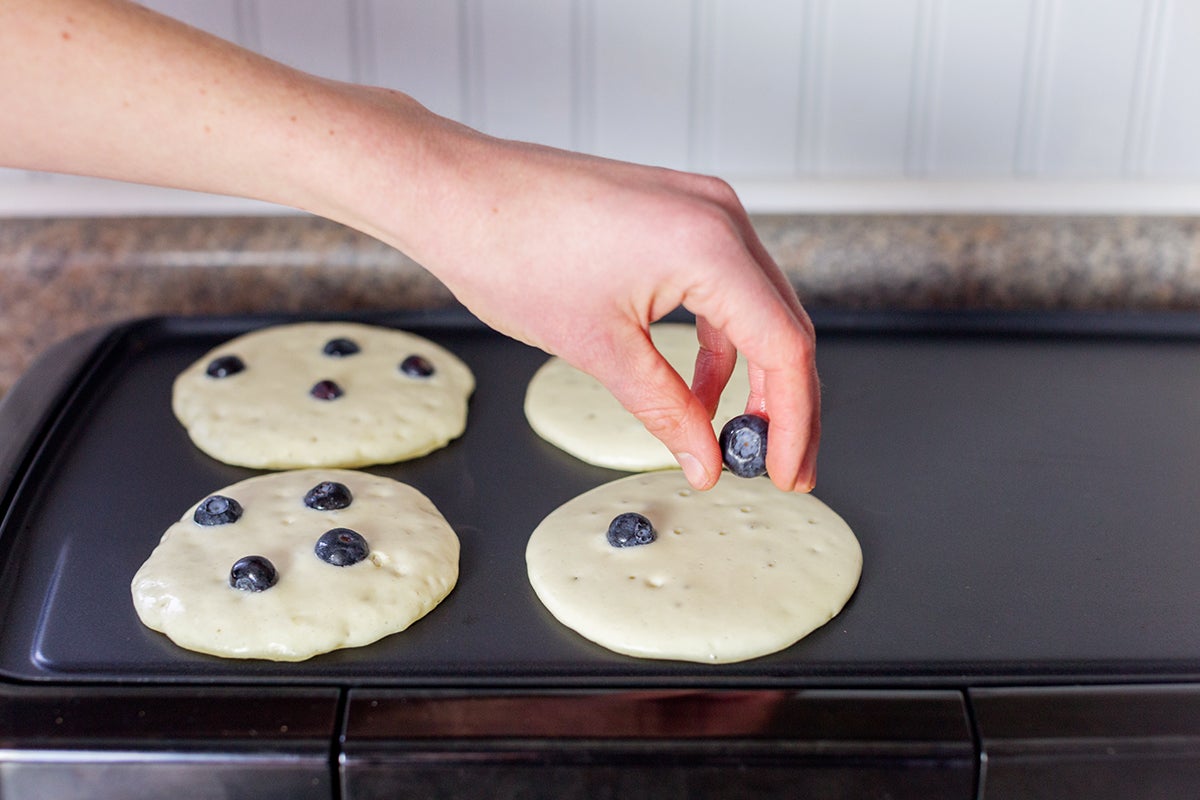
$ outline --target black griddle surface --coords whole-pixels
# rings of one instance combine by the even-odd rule
[[[294,664],[219,659],[188,652],[139,624],[130,599],[129,580],[165,530],[189,506],[216,489],[258,473],[217,463],[194,448],[170,411],[171,381],[187,365],[221,342],[252,328],[297,318],[152,319],[119,326],[98,349],[77,354],[82,365],[65,387],[24,380],[14,391],[61,398],[12,487],[0,487],[11,500],[0,530],[0,671],[10,679],[75,682],[241,682],[413,686],[528,685],[544,686],[975,685],[1015,682],[1190,680],[1200,675],[1200,595],[1195,577],[1200,551],[1200,320],[1187,316],[817,314],[824,428],[817,495],[847,519],[861,541],[865,563],[859,589],[839,616],[801,642],[770,657],[723,666],[632,659],[599,648],[558,624],[537,601],[525,577],[524,546],[534,526],[560,503],[621,473],[588,466],[542,442],[523,421],[523,389],[545,354],[497,335],[463,314],[360,316],[357,320],[406,328],[451,348],[473,368],[478,382],[465,435],[449,447],[417,461],[368,469],[415,485],[441,508],[462,541],[460,584],[441,605],[407,631],[363,648],[332,653]]]

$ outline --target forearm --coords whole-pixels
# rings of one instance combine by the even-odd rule
[[[387,147],[393,168],[403,171],[419,151],[423,125],[430,115],[403,95],[390,94],[385,104],[364,103],[353,94],[368,91],[304,74],[131,3],[102,0],[4,0],[0,12],[0,165],[88,175],[249,197],[307,209],[328,216],[343,216],[338,197],[356,193],[354,169],[370,170],[369,160],[351,155]],[[390,127],[385,144],[377,132]]]
[[[721,461],[710,418],[738,350],[750,363],[751,391],[746,408],[771,417],[768,470],[781,489],[812,487],[819,430],[819,389],[814,363],[812,326],[784,276],[758,239],[744,208],[728,185],[712,178],[630,164],[489,137],[437,116],[401,93],[325,80],[299,72],[120,0],[0,0],[0,165],[68,172],[255,198],[300,208],[342,222],[397,247],[438,276],[467,307],[498,330],[557,354],[596,376],[676,454],[695,486],[706,487],[716,481]],[[692,391],[653,347],[646,326],[681,304],[702,319],[697,391]]]

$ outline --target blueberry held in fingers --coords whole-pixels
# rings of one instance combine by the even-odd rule
[[[768,420],[753,414],[743,414],[729,420],[721,430],[719,441],[724,463],[732,473],[740,477],[749,478],[757,477],[766,473],[766,461],[768,430]]]

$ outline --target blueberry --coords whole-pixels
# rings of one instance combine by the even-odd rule
[[[400,371],[409,377],[420,378],[426,378],[432,376],[435,371],[433,364],[427,359],[417,354],[413,354],[405,358],[399,367]]]
[[[768,422],[764,418],[751,414],[743,414],[728,421],[723,427],[719,437],[719,442],[725,464],[732,473],[740,477],[749,478],[760,476],[766,473],[766,461]]]
[[[304,502],[307,507],[322,511],[343,509],[349,506],[353,499],[350,490],[344,484],[331,481],[325,481],[313,487],[304,497]]]
[[[333,400],[341,397],[344,393],[340,386],[335,382],[331,380],[322,380],[314,384],[309,393],[315,398],[321,400]]]
[[[227,524],[236,522],[243,515],[243,508],[235,499],[220,495],[212,495],[200,503],[194,512],[193,519],[195,523],[204,526],[211,526]]]
[[[346,338],[335,338],[330,340],[324,345],[323,354],[334,357],[342,357],[352,355],[360,352],[360,347],[353,340]]]
[[[251,555],[239,559],[231,568],[229,580],[230,585],[238,590],[252,592],[260,592],[270,588],[278,582],[279,575],[274,565],[265,556]]]
[[[355,531],[347,528],[334,528],[323,534],[318,540],[313,550],[320,559],[335,566],[347,566],[357,563],[366,559],[369,553],[369,546],[365,538]]]
[[[237,355],[225,355],[214,359],[209,363],[206,369],[206,373],[209,377],[216,378],[223,378],[228,377],[243,371],[246,368],[244,363]]]
[[[657,537],[655,530],[649,520],[641,514],[634,512],[626,512],[619,515],[612,520],[608,529],[607,536],[609,544],[615,547],[628,547],[648,544],[653,542]]]

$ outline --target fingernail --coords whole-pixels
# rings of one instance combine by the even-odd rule
[[[708,474],[698,459],[689,453],[677,453],[676,458],[688,481],[694,487],[702,487],[707,485]]]

